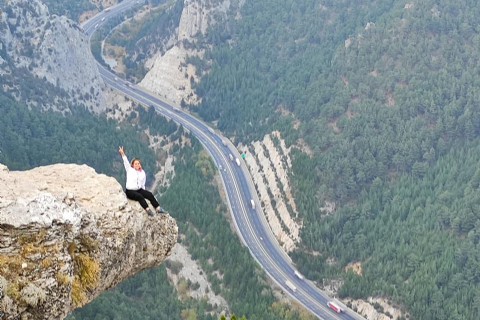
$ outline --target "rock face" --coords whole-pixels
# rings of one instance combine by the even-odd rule
[[[292,193],[288,172],[291,168],[291,162],[288,150],[278,131],[275,131],[264,137],[263,141],[256,141],[252,143],[250,149],[242,146],[238,149],[245,153],[245,160],[251,174],[261,201],[264,205],[263,210],[268,223],[272,231],[284,250],[288,252],[294,250],[297,244],[300,240],[300,231],[302,227],[302,223],[298,217],[296,206]],[[273,139],[278,140],[278,146],[274,144]]]
[[[208,14],[210,10],[207,9],[209,5],[209,1],[205,0],[184,0],[184,7],[180,21],[178,29],[178,35],[177,40],[181,41],[185,39],[191,41],[198,32],[204,35],[208,26]]]
[[[183,101],[189,104],[197,104],[199,100],[192,87],[192,81],[198,81],[198,77],[194,66],[186,63],[187,56],[194,56],[203,57],[203,51],[193,50],[187,50],[182,43],[187,42],[196,42],[196,34],[204,34],[209,26],[215,23],[214,18],[215,15],[223,16],[230,8],[230,1],[227,0],[215,2],[210,0],[185,0],[183,9],[178,28],[172,38],[173,45],[162,55],[157,54],[150,60],[145,65],[151,68],[144,78],[140,83],[141,86],[168,99],[170,101],[179,104]]]
[[[67,18],[49,14],[48,8],[38,0],[12,0],[6,2],[5,10],[0,12],[0,73],[5,83],[2,89],[10,92],[19,100],[26,101],[30,105],[45,108],[59,109],[59,102],[80,104],[97,113],[104,111],[103,81],[100,76],[93,56],[90,51],[88,38],[76,24]],[[20,82],[25,82],[29,79],[26,87],[32,90],[34,94],[30,96],[20,96],[18,88]],[[35,81],[46,81],[50,86],[43,90],[34,91]]]
[[[401,310],[397,309],[390,305],[388,303],[385,299],[378,297],[370,297],[366,300],[368,301],[347,299],[343,302],[347,303],[351,303],[353,308],[357,310],[357,313],[363,316],[368,320],[389,320],[408,319],[410,314],[402,314]],[[381,306],[384,312],[377,311],[373,305],[377,304]]]
[[[194,67],[190,65],[184,67],[187,55],[198,55],[192,51],[188,52],[181,45],[173,47],[162,56],[158,56],[153,67],[146,75],[140,83],[141,86],[164,97],[170,101],[180,105],[182,100],[188,103],[196,103],[198,99],[194,93],[189,79],[196,76]]]
[[[113,178],[97,173],[87,165],[57,164],[20,172],[9,172],[5,166],[0,165],[0,248],[0,314],[0,319],[63,319],[70,311],[90,301],[103,291],[114,286],[124,279],[143,269],[159,265],[170,253],[177,240],[178,229],[175,220],[168,215],[147,216],[138,203],[127,200],[120,184]]]

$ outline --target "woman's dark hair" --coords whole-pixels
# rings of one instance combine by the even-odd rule
[[[134,158],[131,160],[131,164],[130,162],[132,169],[136,160],[137,161],[140,163],[141,166],[141,162],[139,158]]]

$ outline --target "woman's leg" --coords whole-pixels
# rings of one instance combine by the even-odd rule
[[[160,206],[154,195],[149,191],[143,189],[139,189],[137,192],[143,197],[151,202],[152,206],[156,209]]]
[[[143,209],[147,210],[148,209],[148,205],[145,199],[145,198],[140,191],[142,189],[138,190],[134,191],[135,190],[128,190],[127,188],[126,193],[127,198],[139,202]]]

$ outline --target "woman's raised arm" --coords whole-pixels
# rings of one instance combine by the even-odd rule
[[[131,167],[127,157],[126,156],[124,152],[124,148],[125,147],[121,146],[120,145],[118,150],[122,157],[124,165],[126,171],[128,171],[130,167]]]

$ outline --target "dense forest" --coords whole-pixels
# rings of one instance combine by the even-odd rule
[[[295,256],[299,266],[309,277],[318,278],[328,274],[335,277],[343,266],[352,261],[364,261],[362,276],[351,273],[347,274],[345,283],[341,290],[341,295],[361,298],[367,295],[386,295],[405,304],[416,319],[477,319],[480,315],[480,222],[479,218],[480,198],[480,167],[478,163],[480,156],[480,138],[453,148],[430,167],[421,178],[411,175],[400,175],[387,188],[379,182],[367,191],[362,192],[354,205],[342,206],[334,216],[316,223],[314,227],[315,231],[304,242],[310,249],[322,252],[334,252],[338,264],[330,267],[325,261],[325,256],[315,258],[299,253]]]
[[[240,12],[242,19],[234,12],[227,23],[213,26],[198,45],[206,49],[205,60],[191,59],[204,74],[196,89],[203,102],[190,108],[208,121],[218,120],[218,128],[243,143],[259,139],[267,132],[278,128],[288,145],[295,146],[302,140],[308,144],[311,155],[294,148],[291,180],[298,209],[304,220],[301,249],[292,255],[304,273],[321,283],[324,277],[343,277],[346,281],[341,291],[342,295],[363,298],[374,295],[389,297],[411,312],[411,317],[417,319],[477,319],[480,288],[475,271],[477,255],[475,231],[480,213],[475,203],[475,177],[480,118],[478,87],[480,30],[476,18],[480,12],[480,4],[474,1],[427,0],[422,2],[398,1],[299,1],[267,0],[245,2]],[[344,274],[344,268],[348,263],[362,261],[363,275]],[[326,217],[320,209],[325,201],[336,202],[337,212]],[[335,266],[325,264],[326,258],[334,258]],[[446,188],[434,197],[436,188]],[[307,252],[323,253],[314,256]]]

